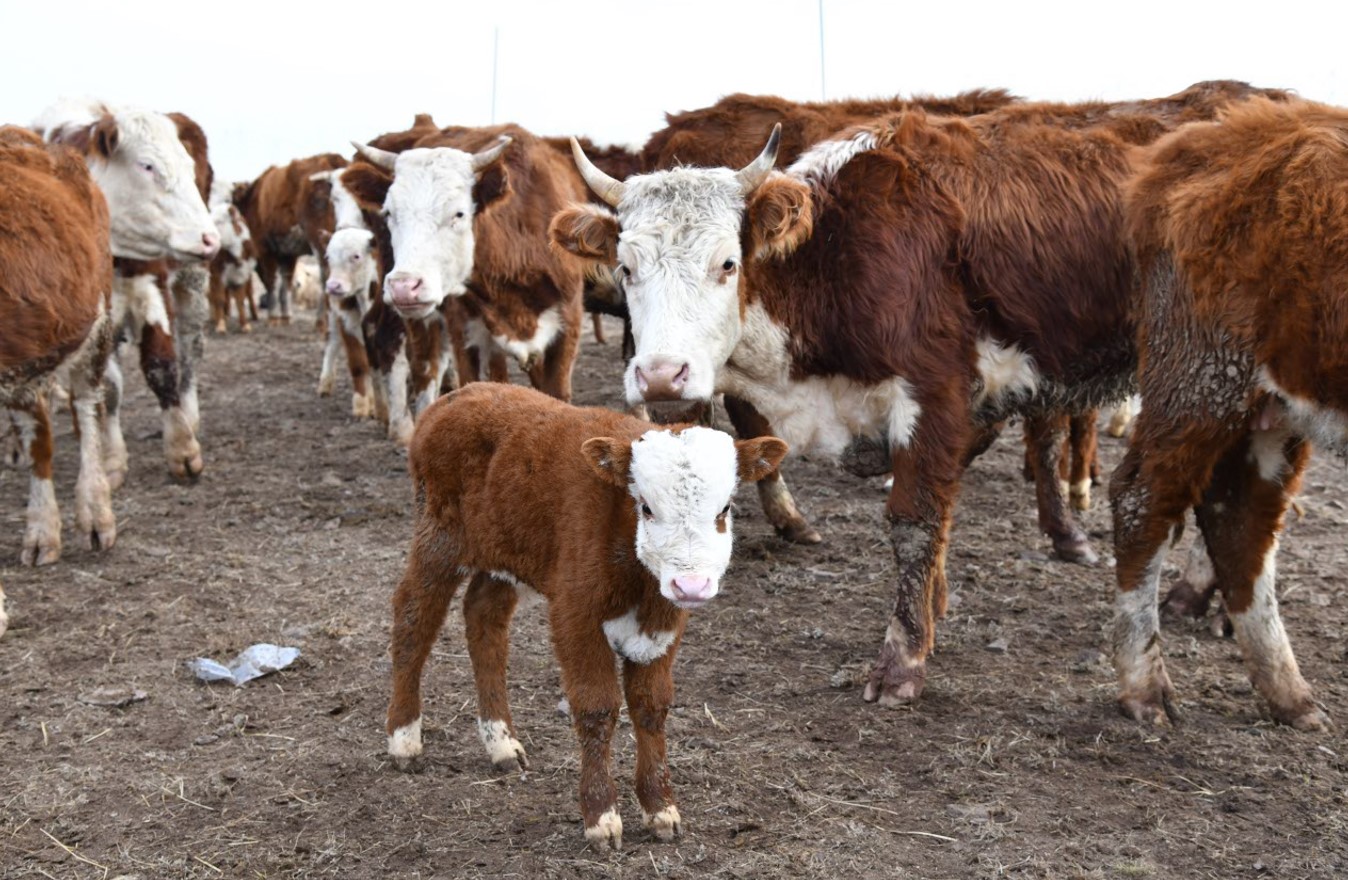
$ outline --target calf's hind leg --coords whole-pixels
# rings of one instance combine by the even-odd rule
[[[678,646],[677,640],[663,656],[648,664],[625,661],[623,668],[625,694],[636,743],[637,753],[635,787],[642,810],[644,826],[662,841],[671,840],[681,832],[681,818],[673,796],[666,754],[665,723],[673,697],[672,663]]]
[[[445,618],[449,605],[463,578],[450,539],[432,523],[424,521],[417,524],[406,571],[393,596],[391,648],[392,666],[392,696],[387,716],[388,751],[398,769],[414,770],[422,752],[421,717],[421,674]]]
[[[478,732],[489,758],[498,771],[529,768],[525,751],[516,737],[506,691],[509,644],[509,625],[518,601],[518,595],[514,587],[482,571],[472,579],[464,596],[464,613],[466,637],[478,695]]]

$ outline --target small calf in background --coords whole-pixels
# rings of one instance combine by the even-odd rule
[[[728,434],[698,427],[668,429],[603,408],[576,408],[521,386],[473,383],[431,405],[418,422],[409,453],[418,517],[407,569],[393,599],[393,692],[387,723],[389,753],[405,769],[422,754],[420,676],[456,590],[467,580],[464,608],[467,643],[478,691],[478,733],[497,768],[528,766],[505,699],[509,625],[521,591],[533,589],[548,599],[553,644],[580,745],[580,799],[586,839],[601,849],[621,847],[622,825],[610,769],[610,746],[624,692],[637,744],[635,787],[646,827],[664,841],[681,831],[666,764],[664,725],[673,696],[672,664],[690,611],[716,596],[732,553],[731,505],[739,480],[757,481],[772,471],[788,451],[785,442],[770,436],[735,442]],[[622,688],[614,661],[622,663]]]

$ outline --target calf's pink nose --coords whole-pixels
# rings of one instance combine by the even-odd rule
[[[336,279],[329,279],[326,285],[326,289],[329,294],[336,295],[341,293],[341,283]]]
[[[697,601],[709,599],[711,583],[710,578],[703,576],[678,576],[673,579],[673,589],[677,598]]]
[[[202,239],[203,255],[208,259],[212,257],[219,251],[220,245],[220,239],[218,235],[213,233],[202,233]]]

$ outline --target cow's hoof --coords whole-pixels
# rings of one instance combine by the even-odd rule
[[[1080,537],[1054,538],[1054,554],[1062,561],[1085,565],[1094,565],[1098,563],[1099,558],[1090,545],[1089,540],[1085,536]]]
[[[31,567],[38,567],[53,564],[59,560],[61,553],[61,543],[59,535],[53,538],[47,535],[41,538],[25,538],[20,557],[21,564]]]
[[[887,437],[873,437],[861,436],[855,438],[844,450],[840,458],[840,464],[846,470],[856,476],[865,478],[882,476],[890,472],[893,466],[893,460],[889,448]]]
[[[372,417],[374,413],[374,406],[370,396],[356,393],[353,393],[352,400],[352,414],[355,419],[367,419]]]
[[[913,704],[920,696],[925,686],[925,663],[920,663],[914,667],[901,668],[896,665],[885,668],[879,665],[871,672],[863,693],[863,701],[877,703],[883,707],[890,707]]]
[[[331,376],[324,376],[320,378],[317,388],[317,392],[320,397],[326,397],[331,396],[335,388],[335,377]]]
[[[204,462],[200,452],[188,455],[179,460],[170,460],[169,465],[170,473],[176,479],[187,482],[195,482],[200,476],[204,469]]]
[[[791,543],[805,545],[813,545],[822,543],[822,535],[806,521],[802,520],[789,522],[781,526],[776,527],[777,534],[783,539]]]
[[[1301,731],[1321,731],[1327,729],[1330,725],[1330,720],[1327,714],[1308,700],[1293,707],[1281,708],[1271,706],[1271,714],[1275,721]]]
[[[394,768],[402,772],[411,773],[421,772],[422,767],[422,755],[423,751],[421,731],[421,719],[419,715],[414,721],[397,729],[388,736],[388,753]]]
[[[1091,504],[1091,480],[1087,478],[1079,483],[1072,485],[1069,490],[1069,498],[1071,506],[1074,510],[1082,512],[1090,510]]]
[[[1120,711],[1127,717],[1140,722],[1156,726],[1164,726],[1168,724],[1178,724],[1180,720],[1179,714],[1172,700],[1172,691],[1168,683],[1153,687],[1149,693],[1135,695],[1126,693],[1119,697]]]
[[[620,850],[622,846],[622,821],[616,809],[612,807],[601,815],[595,824],[586,826],[584,834],[588,843],[600,851]]]
[[[681,819],[676,805],[670,804],[652,815],[643,813],[643,821],[644,827],[653,833],[659,841],[671,841],[681,833]]]
[[[1199,589],[1186,579],[1182,579],[1174,584],[1162,601],[1160,607],[1163,613],[1167,613],[1177,617],[1200,619],[1207,615],[1213,591]]]

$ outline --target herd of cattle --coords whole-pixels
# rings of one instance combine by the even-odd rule
[[[918,699],[946,597],[945,556],[962,472],[1012,418],[1022,418],[1041,525],[1062,560],[1091,563],[1097,557],[1071,511],[1090,505],[1097,408],[1142,395],[1129,450],[1110,481],[1119,589],[1112,645],[1124,713],[1157,724],[1174,714],[1159,638],[1158,593],[1165,550],[1191,508],[1202,535],[1178,606],[1202,615],[1218,590],[1254,684],[1277,721],[1308,730],[1328,723],[1299,670],[1279,617],[1274,586],[1277,537],[1313,444],[1344,454],[1348,443],[1348,111],[1232,81],[1202,82],[1165,99],[1039,104],[987,89],[944,98],[798,103],[737,93],[703,109],[673,115],[639,152],[535,135],[517,125],[442,128],[422,114],[410,129],[357,143],[352,160],[333,153],[295,160],[234,187],[214,183],[204,133],[189,117],[86,102],[57,103],[30,128],[0,127],[0,388],[12,457],[33,468],[22,562],[50,564],[61,552],[48,399],[67,394],[80,438],[75,527],[94,550],[116,541],[111,495],[128,471],[119,417],[122,349],[133,344],[162,411],[164,452],[172,475],[192,479],[203,471],[196,384],[206,325],[256,319],[256,271],[270,322],[289,322],[297,260],[319,259],[327,339],[317,392],[334,392],[339,349],[350,373],[353,417],[378,419],[411,456],[418,518],[409,565],[394,601],[389,751],[401,766],[421,755],[419,675],[452,597],[462,582],[483,743],[498,766],[526,761],[504,700],[506,632],[518,588],[548,595],[556,650],[582,751],[581,802],[587,839],[617,847],[622,829],[608,767],[609,743],[624,691],[638,737],[637,788],[646,826],[663,840],[679,831],[663,744],[672,662],[689,610],[712,598],[729,558],[730,498],[738,479],[757,481],[764,514],[787,541],[819,542],[776,468],[787,449],[830,453],[855,474],[892,476],[886,511],[897,568],[897,598],[863,698],[889,705]],[[586,309],[624,318],[625,398],[642,418],[567,407],[571,378]],[[657,430],[649,414],[698,419],[719,394],[741,441],[697,427]],[[506,383],[513,358],[538,392],[483,385],[436,402],[444,392],[483,378]]]

